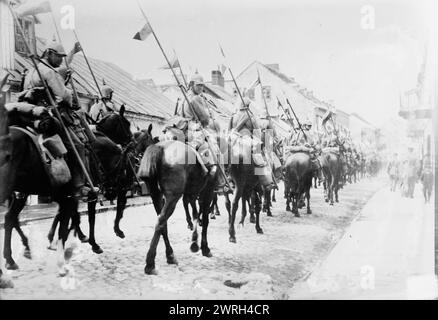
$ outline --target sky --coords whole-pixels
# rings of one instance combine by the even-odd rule
[[[59,26],[62,6],[71,5],[75,10],[75,28],[87,55],[117,64],[137,78],[152,78],[157,84],[172,83],[171,71],[158,69],[166,63],[152,35],[145,41],[132,40],[134,34],[142,28],[145,22],[138,7],[140,3],[169,57],[176,51],[184,70],[189,76],[198,70],[206,79],[210,79],[211,71],[224,61],[219,50],[219,42],[226,53],[226,62],[236,75],[255,60],[265,63],[278,63],[281,71],[314,92],[315,96],[326,101],[332,101],[336,107],[350,113],[356,112],[377,126],[396,116],[399,108],[399,93],[415,87],[423,55],[427,30],[424,1],[398,0],[365,1],[357,0],[288,0],[117,0],[50,0]],[[39,15],[43,23],[37,27],[37,35],[51,39],[55,31],[49,15]],[[363,29],[364,5],[372,6],[374,10],[374,29]],[[67,51],[72,47],[74,40],[72,30],[61,30],[61,36]]]

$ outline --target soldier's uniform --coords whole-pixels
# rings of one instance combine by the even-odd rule
[[[188,125],[185,132],[187,143],[197,150],[201,156],[209,172],[209,174],[212,178],[217,176],[217,183],[216,192],[221,193],[231,191],[226,184],[225,177],[220,173],[216,175],[219,165],[221,168],[222,173],[225,173],[223,157],[221,153],[217,142],[217,138],[214,133],[217,123],[211,121],[207,99],[200,93],[195,91],[194,86],[203,84],[203,79],[199,74],[195,74],[190,80],[191,90],[188,95],[190,106],[184,101],[184,102],[181,108],[180,115],[188,120]],[[210,135],[209,136],[210,145],[206,140],[206,134]],[[212,154],[210,146],[214,149]],[[209,131],[214,134],[208,134]]]
[[[114,103],[112,101],[112,96],[113,90],[110,86],[104,85],[101,89],[102,96],[102,100],[97,102],[91,106],[89,113],[90,117],[96,122],[100,120],[106,116],[112,113],[116,110],[115,107]]]
[[[90,141],[91,135],[81,112],[73,110],[72,91],[65,86],[64,79],[67,75],[67,69],[63,67],[58,68],[54,68],[49,64],[49,60],[46,56],[37,66],[43,79],[47,84],[51,92],[66,127],[69,132],[78,153],[88,171],[88,159],[86,146]],[[63,129],[59,133],[67,149],[67,160],[71,173],[74,187],[77,196],[87,196],[91,189],[86,186],[86,180],[85,175],[81,169],[79,162],[74,154],[73,149],[64,131]],[[27,75],[24,82],[24,89],[29,91],[37,89],[42,90],[44,86],[36,70],[32,70]],[[66,56],[63,46],[56,42],[51,42],[46,46],[45,53],[54,52],[57,56]],[[35,104],[43,106],[48,106],[49,100],[44,98],[38,100]]]

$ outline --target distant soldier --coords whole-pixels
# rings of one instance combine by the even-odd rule
[[[115,106],[112,100],[113,92],[114,92],[112,88],[111,87],[107,85],[103,85],[101,88],[102,97],[101,101],[99,101],[92,105],[90,109],[89,114],[92,119],[97,122],[102,119],[109,114],[110,114],[116,111]]]
[[[411,198],[413,198],[414,194],[416,179],[417,181],[418,162],[417,158],[414,153],[412,147],[408,147],[408,153],[406,161],[407,161],[406,179],[407,185],[407,196]]]

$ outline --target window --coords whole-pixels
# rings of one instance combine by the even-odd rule
[[[33,18],[18,18],[19,21],[23,29],[25,38],[28,45],[29,45],[32,52],[34,55],[36,52],[36,47],[35,28]],[[23,37],[18,26],[15,24],[15,48],[16,52],[23,54],[28,55],[29,53],[24,42]]]

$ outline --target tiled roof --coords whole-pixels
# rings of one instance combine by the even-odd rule
[[[100,86],[104,80],[106,84],[114,89],[113,100],[117,106],[125,103],[127,112],[130,112],[151,117],[165,119],[172,115],[174,106],[172,101],[165,96],[142,83],[134,80],[131,75],[119,67],[112,63],[88,57],[89,62]],[[73,77],[76,89],[80,94],[92,97],[98,95],[94,82],[84,58],[81,54],[77,54],[74,59],[71,68],[75,70]],[[30,60],[17,53],[16,54],[16,70],[12,71],[13,76],[12,80],[17,82],[21,80],[20,74],[25,67],[30,70],[33,68]],[[44,45],[44,40],[38,38],[37,43],[37,51],[40,56]]]

